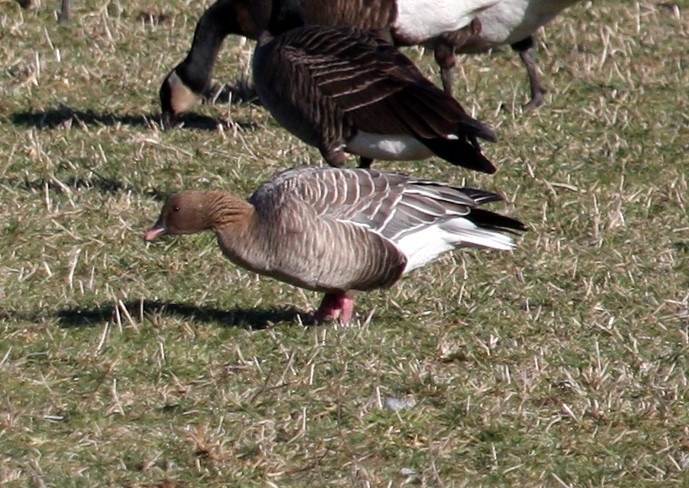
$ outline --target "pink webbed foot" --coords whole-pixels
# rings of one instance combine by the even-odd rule
[[[326,293],[319,307],[314,316],[315,322],[320,323],[329,320],[339,320],[340,323],[345,324],[352,319],[354,307],[354,298],[347,295],[345,292],[340,293]]]

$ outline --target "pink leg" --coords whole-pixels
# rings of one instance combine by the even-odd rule
[[[341,311],[339,319],[340,323],[345,324],[349,323],[353,317],[354,305],[354,297],[344,296],[341,302]]]
[[[354,298],[350,296],[344,291],[339,293],[326,293],[319,307],[314,316],[315,321],[320,323],[330,319],[334,320],[338,319],[342,323],[348,323],[351,319],[353,315],[354,303]]]

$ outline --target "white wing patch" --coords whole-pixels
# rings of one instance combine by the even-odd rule
[[[435,225],[428,226],[406,235],[394,244],[407,256],[408,261],[403,274],[407,274],[413,270],[422,267],[438,258],[442,254],[458,247],[473,247],[503,250],[511,250],[515,248],[514,240],[508,235],[492,230],[478,228],[470,220],[463,218],[456,218],[439,226]]]

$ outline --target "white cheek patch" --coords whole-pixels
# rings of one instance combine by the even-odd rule
[[[456,31],[470,24],[480,11],[497,3],[499,0],[397,0],[398,8],[398,15],[394,26],[397,34],[411,42],[421,42],[432,38],[444,33]]]
[[[353,139],[348,142],[346,147],[348,152],[372,159],[389,160],[419,160],[426,159],[434,155],[427,147],[414,138],[409,136],[401,136],[374,134],[361,131]]]
[[[173,71],[169,77],[168,82],[170,86],[171,94],[171,108],[176,116],[189,111],[200,101],[200,97],[191,90],[179,77],[176,72]]]

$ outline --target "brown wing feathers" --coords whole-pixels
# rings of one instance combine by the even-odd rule
[[[495,171],[495,167],[481,153],[477,138],[495,141],[497,136],[488,126],[470,117],[459,103],[425,78],[410,60],[391,45],[379,39],[372,33],[353,28],[310,26],[283,34],[283,42],[290,48],[286,51],[292,65],[306,71],[308,90],[316,90],[324,99],[314,93],[297,102],[304,111],[314,113],[314,101],[329,107],[343,120],[343,133],[345,137],[353,136],[358,130],[379,134],[407,134],[416,137],[432,151],[452,163],[491,173]],[[317,112],[320,119],[331,110],[325,107]]]
[[[519,221],[477,208],[480,204],[503,199],[497,194],[469,188],[457,188],[427,180],[410,180],[402,175],[387,172],[346,170],[334,171],[318,168],[302,168],[297,170],[299,177],[294,189],[318,215],[330,217],[339,223],[365,227],[375,231],[388,239],[395,240],[420,227],[460,217],[466,218],[480,227],[497,230],[520,231],[526,229]],[[285,178],[295,174],[292,170],[285,172]]]

